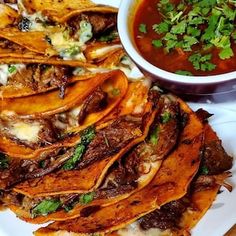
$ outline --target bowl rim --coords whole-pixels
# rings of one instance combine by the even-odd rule
[[[120,37],[121,42],[124,48],[127,53],[139,67],[143,68],[146,71],[154,75],[158,75],[162,79],[171,82],[189,84],[191,85],[196,84],[210,84],[221,83],[232,80],[236,79],[236,71],[221,74],[217,75],[201,76],[191,76],[179,75],[159,68],[153,65],[141,56],[137,49],[135,47],[132,42],[128,24],[129,13],[130,13],[133,2],[137,2],[137,0],[122,0],[119,8],[118,15],[118,30]]]

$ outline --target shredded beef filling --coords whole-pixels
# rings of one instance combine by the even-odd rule
[[[7,189],[16,184],[27,179],[40,177],[45,175],[61,167],[64,163],[67,160],[72,156],[74,152],[74,148],[67,149],[59,148],[58,149],[50,152],[45,155],[46,156],[39,157],[35,160],[28,159],[22,160],[15,160],[11,161],[8,168],[1,171],[0,172],[0,189]]]
[[[183,214],[189,205],[189,200],[186,198],[181,198],[180,200],[174,201],[171,202],[163,206],[158,210],[156,210],[146,215],[139,220],[140,225],[143,230],[147,230],[151,228],[158,228],[162,230],[179,228],[178,227],[182,214]]]
[[[106,93],[100,88],[99,88],[92,93],[92,94],[87,97],[83,104],[79,114],[78,116],[78,120],[79,124],[82,124],[84,121],[87,115],[91,113],[96,111],[97,112],[101,110],[106,106],[107,102],[107,93]]]
[[[9,50],[9,53],[20,52],[20,53],[24,53],[28,51],[28,50],[20,46],[19,45],[12,42],[8,40],[4,39],[0,39],[0,48],[2,49]]]
[[[206,143],[204,149],[204,153],[202,162],[202,166],[206,167],[209,175],[214,175],[219,174],[223,172],[232,168],[233,158],[226,153],[226,152],[222,146],[221,141],[219,141],[213,140],[213,141]]]
[[[10,77],[9,76],[8,85],[11,85],[16,86],[16,85],[30,88],[34,91],[38,91],[52,87],[57,87],[61,89],[65,87],[68,79],[70,75],[71,77],[71,71],[69,67],[65,66],[50,66],[42,64],[28,64],[25,68],[17,72]],[[63,97],[64,95],[65,94],[60,95]]]
[[[94,35],[99,35],[115,27],[116,27],[117,17],[115,13],[113,14],[93,13],[94,12],[90,13],[89,12],[85,13],[82,13],[81,15],[71,18],[68,24],[70,26],[72,34],[75,35],[76,33],[79,29],[79,22],[83,20],[87,21],[88,22],[92,25],[92,30]]]
[[[77,168],[81,169],[86,167],[97,161],[104,159],[119,152],[123,148],[127,146],[131,141],[138,137],[142,135],[141,127],[142,123],[142,119],[134,120],[129,120],[126,118],[122,118],[109,125],[101,130],[97,132],[95,137],[89,145],[83,157],[81,162],[79,162]]]

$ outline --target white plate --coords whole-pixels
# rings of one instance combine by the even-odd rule
[[[235,202],[236,196],[236,165],[235,162],[232,170],[233,176],[230,180],[230,183],[235,187],[233,191],[230,193],[224,189],[222,193],[218,195],[216,200],[211,208],[203,218],[192,231],[192,236],[221,236],[236,223],[236,206]],[[236,158],[236,96],[232,102],[216,104],[198,103],[190,103],[191,107],[195,110],[199,108],[203,108],[209,111],[210,113],[215,114],[209,121],[217,132],[219,136],[223,141],[223,145],[229,154],[230,154]],[[11,212],[8,210],[0,213],[0,236],[31,236],[33,231],[35,231],[39,226],[26,223],[20,220]],[[93,1],[99,4],[109,4],[118,7],[120,0],[95,0]]]

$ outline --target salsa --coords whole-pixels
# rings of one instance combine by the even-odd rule
[[[133,27],[134,39],[138,49],[143,57],[152,64],[164,70],[178,74],[185,75],[213,75],[236,71],[236,2],[233,0],[143,0],[138,9],[135,15]]]

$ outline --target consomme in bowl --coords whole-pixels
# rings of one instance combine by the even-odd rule
[[[232,0],[146,0],[141,2],[135,14],[133,26],[133,35],[135,43],[141,55],[152,64],[161,69],[181,75],[216,75],[236,71],[236,2]]]

